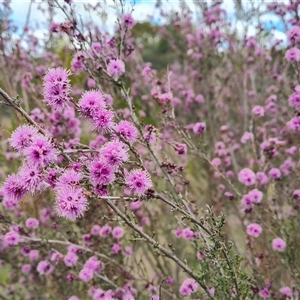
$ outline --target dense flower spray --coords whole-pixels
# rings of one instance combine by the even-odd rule
[[[65,70],[62,68],[52,68],[54,69],[49,69],[47,73],[44,78],[44,88],[43,93],[45,102],[49,105],[55,109],[59,109],[63,108],[67,104],[70,99],[70,81],[68,77],[70,74],[70,72]]]

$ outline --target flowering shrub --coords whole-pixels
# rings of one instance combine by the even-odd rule
[[[259,19],[257,34],[241,36],[229,22],[221,1],[197,5],[201,22],[196,27],[190,7],[182,1],[180,12],[167,11],[158,3],[157,8],[165,22],[157,28],[156,35],[167,65],[158,70],[144,59],[148,44],[134,34],[138,24],[129,8],[122,1],[115,3],[116,25],[113,34],[99,30],[99,23],[80,17],[73,1],[52,1],[36,5],[38,9],[49,17],[48,31],[43,40],[38,40],[27,23],[21,36],[16,37],[9,1],[0,4],[0,52],[1,114],[5,130],[1,130],[0,246],[1,262],[0,293],[6,299],[124,299],[299,299],[300,271],[297,249],[300,241],[299,228],[299,157],[298,148],[300,125],[300,79],[299,75],[300,43],[299,2],[261,4],[251,10]],[[285,45],[264,29],[260,17],[262,8],[280,19],[287,28]],[[82,6],[88,14],[103,12],[105,4],[95,3]],[[64,15],[64,21],[58,22],[52,18],[58,13]],[[65,46],[59,51],[61,42]]]

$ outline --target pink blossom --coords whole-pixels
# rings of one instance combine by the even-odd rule
[[[251,190],[248,194],[250,198],[250,201],[253,203],[260,203],[262,201],[263,197],[263,193],[257,189],[252,189],[254,190]]]
[[[85,197],[82,189],[80,188],[76,188],[68,186],[63,187],[65,188],[61,187],[56,193],[56,202],[55,209],[58,215],[74,221],[77,218],[81,217],[83,214],[87,209],[88,203],[86,197]]]
[[[195,292],[196,292],[198,287],[196,281],[194,280],[195,279],[189,278],[185,280],[180,287],[179,292],[180,290],[180,294],[186,296],[186,295],[190,295]]]
[[[295,48],[292,48],[286,51],[285,58],[290,62],[298,62],[300,59],[300,50],[298,48],[294,47]]]
[[[63,259],[66,266],[71,267],[76,265],[78,260],[78,256],[75,254],[71,252],[68,252],[64,257],[64,259]]]
[[[247,226],[247,234],[251,236],[256,237],[256,238],[261,234],[262,230],[261,226],[258,224],[254,223]]]
[[[135,169],[129,172],[125,177],[125,182],[128,187],[133,191],[133,193],[139,196],[143,195],[148,189],[152,187],[152,184],[150,176],[147,171]]]
[[[204,132],[206,128],[206,124],[202,122],[200,122],[193,125],[193,132],[198,135],[199,134],[200,134]]]
[[[122,227],[115,227],[112,231],[112,236],[117,239],[119,239],[123,237],[124,233],[124,231]]]
[[[300,41],[300,27],[298,26],[293,26],[292,28],[287,31],[287,35],[289,42],[293,44]]]
[[[119,59],[115,59],[117,60],[111,60],[109,64],[107,70],[110,75],[116,79],[120,77],[121,75],[125,73],[125,65],[123,61]]]
[[[273,168],[269,171],[268,175],[269,173],[269,176],[276,180],[279,180],[281,177],[281,173],[279,169],[277,168]]]
[[[238,175],[238,178],[240,182],[247,186],[250,186],[255,184],[256,178],[255,173],[251,170],[247,168],[245,168],[241,170]]]
[[[126,162],[129,158],[127,145],[120,141],[114,140],[107,143],[101,148],[100,152],[100,156],[106,159],[107,163],[109,163],[111,166],[118,167],[122,165],[122,163]]]
[[[92,279],[94,275],[93,270],[92,270],[88,268],[84,268],[80,271],[79,275],[79,279],[83,281],[84,282],[88,282]]]
[[[39,257],[39,251],[37,250],[31,250],[29,253],[29,259],[32,261],[34,261],[38,259]]]
[[[104,225],[100,230],[99,235],[102,237],[106,237],[112,232],[112,228],[108,225]]]
[[[123,15],[121,19],[123,24],[129,28],[130,29],[132,29],[133,28],[135,24],[135,20],[133,18],[131,14],[127,14]]]
[[[256,116],[263,117],[265,113],[265,109],[263,107],[259,106],[255,106],[252,110],[252,114]]]
[[[21,154],[23,154],[25,149],[29,147],[32,143],[35,138],[40,135],[35,127],[28,125],[22,125],[17,128],[12,134],[8,141],[11,146],[12,147]]]
[[[267,287],[266,287],[259,292],[260,297],[264,298],[264,299],[269,297],[270,295],[270,293]]]
[[[101,227],[98,225],[92,225],[94,226],[90,229],[92,230],[90,231],[92,235],[99,235]]]
[[[289,297],[292,296],[292,291],[290,287],[281,287],[283,288],[279,288],[281,289],[279,290],[281,294]]]
[[[286,242],[280,238],[274,238],[272,242],[272,246],[273,250],[281,252],[284,252],[286,248]]]
[[[54,270],[54,266],[47,261],[48,260],[43,260],[45,261],[40,261],[37,266],[37,272],[41,275],[47,275],[51,274]]]
[[[26,274],[30,272],[32,268],[33,267],[29,264],[24,264],[22,267],[22,273]]]
[[[131,144],[135,142],[137,140],[138,136],[138,131],[134,124],[128,121],[123,121],[125,120],[121,121],[115,126],[114,130],[122,136],[127,142]]]
[[[122,247],[120,243],[114,243],[111,249],[113,255],[117,255],[117,254],[121,253],[122,249]]]
[[[67,71],[61,68],[53,68],[48,70],[48,71],[44,77],[43,93],[45,102],[55,109],[60,109],[64,107],[70,99],[69,96],[71,87],[70,85],[70,81],[68,77],[70,75],[70,71]]]
[[[34,229],[38,228],[39,224],[39,221],[37,219],[33,218],[29,218],[27,219],[25,224],[27,228],[31,228]]]
[[[242,137],[241,140],[242,143],[244,144],[248,142],[252,142],[254,139],[253,133],[249,132],[245,132]]]
[[[182,232],[181,236],[186,239],[188,240],[192,240],[196,237],[195,236],[194,230],[193,232],[190,228],[186,228],[182,230]]]

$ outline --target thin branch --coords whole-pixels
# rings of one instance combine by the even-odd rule
[[[202,288],[210,299],[213,299],[209,292],[207,288],[199,279],[189,267],[183,262],[174,254],[165,248],[161,245],[155,240],[147,234],[144,232],[137,226],[132,223],[123,212],[121,212],[117,206],[112,202],[110,200],[106,199],[105,201],[110,208],[118,215],[119,215],[122,219],[127,225],[141,236],[150,244],[161,252],[167,257],[172,260],[183,270],[190,276],[197,281]]]
[[[0,95],[3,97],[7,104],[8,105],[12,107],[24,117],[29,123],[33,125],[44,135],[46,135],[46,132],[31,118],[25,110],[21,107],[16,99],[14,99],[7,94],[4,90],[0,88]]]

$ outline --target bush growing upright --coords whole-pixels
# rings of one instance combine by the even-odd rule
[[[139,299],[299,299],[300,265],[297,255],[300,240],[299,189],[299,159],[300,103],[299,51],[300,35],[298,12],[300,1],[252,5],[258,20],[256,35],[240,37],[230,23],[220,0],[210,3],[195,2],[202,23],[196,27],[190,7],[182,1],[180,12],[168,11],[159,2],[156,8],[167,22],[159,27],[157,38],[174,60],[159,71],[143,60],[144,47],[134,36],[136,21],[123,2],[114,1],[116,18],[114,34],[100,31],[98,23],[81,19],[73,1],[54,1],[37,5],[49,18],[49,31],[43,43],[36,38],[27,23],[20,37],[14,38],[15,29],[10,17],[10,2],[1,3],[0,65],[3,71],[0,77],[1,112],[10,112],[9,124],[4,124],[12,133],[2,130],[0,175],[3,181],[0,191],[0,251],[4,277],[0,290],[5,299],[120,299],[124,300]],[[287,49],[263,29],[260,17],[262,8],[279,17],[287,29]],[[103,3],[83,5],[87,13],[103,12]],[[55,48],[62,39],[68,39],[61,54]],[[53,17],[59,11],[66,19],[62,22],[53,21]]]

